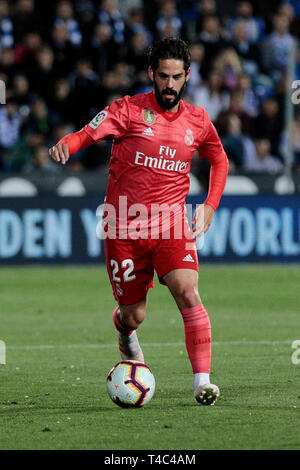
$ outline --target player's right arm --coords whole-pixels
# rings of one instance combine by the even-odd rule
[[[69,134],[62,138],[56,145],[49,149],[49,154],[54,161],[64,164],[66,163],[71,155],[88,146],[107,138],[116,139],[123,137],[128,129],[130,120],[129,115],[128,96],[115,101],[111,106],[108,106],[94,117],[92,121],[77,132]]]
[[[49,153],[52,159],[57,162],[64,164],[68,161],[69,157],[77,152],[82,149],[94,143],[94,141],[84,129],[79,130],[81,131],[69,134],[64,137],[54,146],[49,149]]]

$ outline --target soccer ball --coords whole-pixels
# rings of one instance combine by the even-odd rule
[[[110,371],[106,380],[107,384],[107,391],[112,401],[121,407],[141,407],[150,402],[155,390],[155,379],[149,367],[142,362],[130,360],[124,360],[115,365]]]

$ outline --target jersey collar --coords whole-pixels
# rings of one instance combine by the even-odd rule
[[[157,112],[161,114],[164,118],[170,122],[171,122],[177,119],[182,113],[184,109],[184,103],[181,99],[179,102],[179,107],[177,112],[176,113],[168,111],[163,110],[158,104],[155,97],[154,91],[150,91],[150,98],[154,107]]]

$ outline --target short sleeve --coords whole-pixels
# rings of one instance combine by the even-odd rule
[[[130,120],[129,105],[128,101],[129,97],[125,97],[117,100],[111,105],[106,107],[93,118],[90,123],[85,126],[84,129],[95,142],[105,139],[118,139],[124,136],[128,129]]]
[[[203,134],[201,138],[201,142],[198,148],[199,156],[201,158],[206,158],[213,164],[220,155],[224,153],[224,149],[215,127],[210,118],[207,112],[203,109],[204,113]]]

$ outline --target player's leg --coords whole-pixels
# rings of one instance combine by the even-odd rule
[[[163,278],[175,300],[182,315],[184,326],[186,347],[192,367],[194,375],[194,394],[197,401],[203,404],[213,404],[219,395],[218,387],[210,383],[211,349],[211,326],[209,317],[199,295],[198,288],[198,272],[191,269],[175,269],[166,274]]]
[[[113,322],[118,332],[120,353],[123,360],[137,360],[144,363],[144,356],[137,337],[136,330],[145,318],[146,310],[146,297],[140,301],[132,305],[121,305],[117,306],[113,313]]]
[[[144,361],[143,354],[137,338],[136,330],[145,318],[146,308],[146,298],[149,287],[153,287],[153,280],[154,270],[152,265],[151,256],[145,250],[145,244],[138,240],[105,239],[105,249],[107,268],[113,291],[114,297],[118,304],[113,313],[113,321],[118,333],[119,343],[119,348],[122,359],[128,359]]]
[[[198,290],[198,260],[196,244],[185,216],[182,220],[177,219],[173,231],[168,239],[163,239],[160,244],[154,255],[154,265],[161,283],[167,284],[175,300],[181,313],[184,324],[186,347],[193,371],[194,375],[194,393],[196,400],[204,404],[211,404],[215,402],[219,394],[218,388],[210,383],[211,345],[211,329],[210,320],[205,308],[202,303]],[[183,227],[183,232],[177,230]]]

